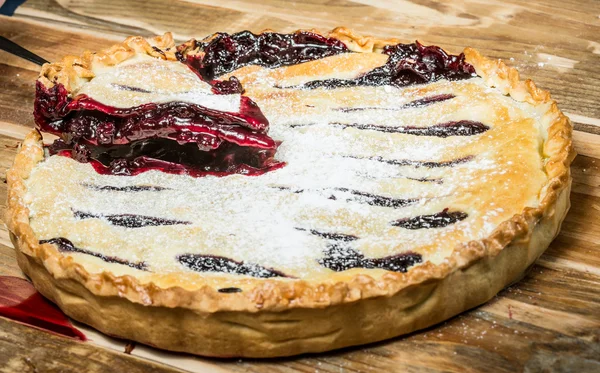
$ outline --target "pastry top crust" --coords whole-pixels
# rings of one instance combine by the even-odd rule
[[[99,52],[94,52],[86,51],[80,56],[66,56],[59,62],[43,64],[38,80],[49,88],[58,83],[62,84],[70,92],[76,91],[81,85],[94,77],[94,69],[105,66],[114,66],[137,54],[144,54],[158,59],[176,61],[176,54],[175,44],[171,33],[166,33],[162,36],[158,36],[148,39],[138,36],[129,37],[121,43]]]
[[[518,72],[499,61],[488,60],[469,47],[465,51],[466,61],[473,65],[477,73],[489,87],[493,87],[516,100],[541,109],[540,122],[548,131],[543,145],[544,171],[548,178],[540,193],[537,207],[529,207],[501,224],[486,238],[456,247],[448,257],[437,264],[429,262],[413,267],[407,273],[387,272],[379,276],[371,276],[362,272],[347,271],[336,274],[333,280],[317,282],[305,280],[245,278],[239,282],[244,292],[229,294],[219,293],[217,287],[218,277],[213,281],[193,272],[184,279],[180,276],[167,274],[156,277],[149,281],[142,281],[130,274],[119,275],[109,272],[91,273],[70,256],[61,254],[53,244],[40,244],[30,224],[30,212],[26,202],[27,182],[35,165],[44,159],[40,133],[34,132],[27,136],[11,170],[7,174],[9,189],[8,228],[18,237],[21,249],[25,254],[38,258],[55,278],[74,278],[93,293],[102,296],[123,296],[131,301],[148,305],[191,308],[206,312],[241,310],[253,312],[260,310],[278,311],[294,307],[315,308],[380,296],[390,296],[407,287],[434,279],[441,279],[456,271],[466,267],[486,256],[495,256],[511,242],[527,239],[539,220],[554,214],[554,204],[560,192],[567,187],[570,177],[569,166],[574,156],[571,140],[571,125],[547,92],[537,88],[532,81],[520,81]],[[86,52],[82,57],[65,57],[61,63],[44,65],[40,79],[47,87],[57,82],[75,91],[83,83],[93,77],[93,65],[98,64],[113,65],[131,57],[134,53],[143,53],[159,59],[176,60],[175,50],[171,35],[147,41],[140,38],[128,38],[124,43],[97,54]],[[395,39],[383,40],[358,36],[344,28],[337,28],[326,36],[341,39],[352,51],[381,53],[383,46],[399,42]]]

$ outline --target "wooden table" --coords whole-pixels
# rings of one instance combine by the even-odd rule
[[[29,0],[10,18],[0,17],[0,34],[51,60],[56,60],[66,54],[80,54],[85,48],[95,50],[109,46],[129,35],[149,36],[171,30],[180,42],[192,36],[201,37],[217,31],[233,32],[245,29],[257,31],[267,28],[284,31],[306,28],[330,29],[338,25],[350,26],[360,33],[383,37],[390,36],[440,45],[456,53],[466,46],[475,47],[486,55],[507,60],[542,87],[551,91],[575,126],[575,145],[579,154],[573,165],[572,207],[559,236],[522,281],[504,291],[487,304],[425,331],[383,343],[326,354],[266,361],[197,359],[204,367],[215,371],[330,372],[439,371],[531,372],[546,371],[600,372],[600,2],[592,0],[502,1],[438,1],[434,0],[388,1],[315,0],[292,2],[277,0],[166,1],[162,0]],[[0,372],[149,372],[172,372],[177,370],[166,365],[87,343],[77,342],[34,329],[0,318]],[[32,116],[34,85],[39,67],[0,51],[0,165],[2,177],[12,161],[19,141],[33,126]],[[0,275],[21,276],[6,229],[0,229]],[[6,201],[6,181],[0,184],[0,201]]]

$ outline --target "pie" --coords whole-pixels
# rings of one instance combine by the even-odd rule
[[[325,351],[387,339],[431,326],[485,302],[522,276],[556,236],[569,206],[570,164],[574,156],[571,124],[547,93],[500,61],[486,59],[470,48],[455,56],[438,47],[358,36],[346,28],[338,28],[324,35],[315,31],[218,34],[176,45],[170,34],[148,40],[134,36],[109,49],[44,65],[37,83],[34,113],[37,130],[27,136],[8,175],[9,193],[7,221],[20,265],[39,291],[71,317],[105,333],[170,350],[217,357],[271,357]],[[41,132],[58,136],[57,140],[43,142]]]

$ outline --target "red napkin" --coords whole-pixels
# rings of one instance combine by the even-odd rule
[[[20,278],[9,276],[0,276],[0,316],[6,317],[19,322],[71,338],[79,339],[85,342],[86,338],[85,335],[73,327],[68,318],[53,304],[38,293],[31,283],[26,280]]]

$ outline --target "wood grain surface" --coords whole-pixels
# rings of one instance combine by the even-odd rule
[[[67,54],[79,54],[85,49],[95,50],[107,47],[129,35],[149,36],[171,30],[179,41],[220,31],[263,30],[291,31],[302,28],[330,29],[341,24],[364,34],[440,45],[452,52],[459,52],[465,45],[475,47],[487,56],[504,59],[553,95],[575,124],[574,141],[579,155],[572,166],[573,178],[572,207],[557,238],[522,281],[505,290],[490,302],[430,329],[386,342],[324,354],[272,360],[213,360],[189,357],[203,363],[203,368],[221,372],[378,372],[390,371],[517,372],[600,372],[600,1],[590,0],[504,1],[366,0],[250,1],[244,0],[194,1],[134,0],[29,0],[10,18],[0,16],[0,34],[53,61]],[[148,360],[104,348],[89,342],[82,343],[59,337],[0,318],[0,372],[171,372],[176,368]],[[5,170],[10,166],[20,140],[33,126],[32,112],[34,84],[40,67],[0,51],[0,201],[6,201]],[[16,264],[14,252],[5,227],[0,227],[0,275],[23,276]]]

